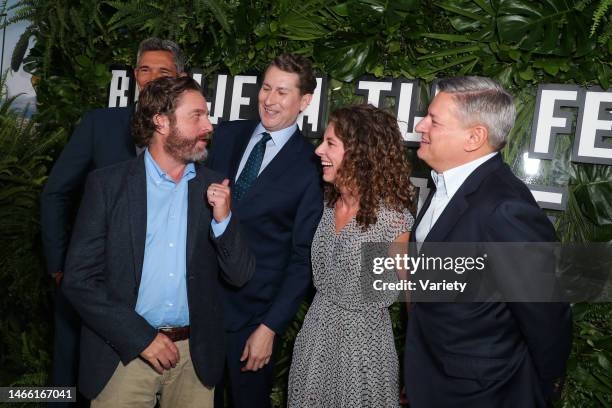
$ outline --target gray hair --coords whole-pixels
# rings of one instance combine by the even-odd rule
[[[467,126],[478,124],[486,126],[488,133],[490,146],[497,150],[503,149],[507,142],[507,137],[514,124],[516,112],[511,95],[499,84],[490,78],[474,76],[467,76],[443,79],[438,82],[438,91],[447,93],[451,95],[456,104],[463,123]]]
[[[184,72],[185,68],[185,57],[179,46],[173,41],[152,37],[142,41],[139,45],[137,56],[137,66],[139,65],[141,56],[144,52],[151,51],[166,51],[172,53],[177,72],[179,74]]]

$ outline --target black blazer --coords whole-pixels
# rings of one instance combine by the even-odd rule
[[[119,108],[97,109],[86,113],[75,129],[71,137],[54,165],[41,195],[41,234],[48,272],[53,273],[64,270],[64,262],[69,242],[72,219],[79,202],[79,196],[88,173],[93,170],[133,158],[136,153],[130,130],[130,123],[133,112],[133,106]]]
[[[232,203],[233,214],[239,219],[250,248],[256,258],[256,270],[250,282],[240,289],[224,286],[225,295],[226,329],[235,331],[250,325],[264,324],[279,334],[283,332],[288,323],[292,320],[311,282],[310,248],[312,239],[322,213],[323,198],[320,171],[320,162],[314,154],[314,147],[297,130],[272,161],[262,172],[239,203]],[[239,164],[249,140],[258,122],[254,121],[221,122],[215,131],[210,156],[206,166],[228,177],[233,184]]]
[[[406,393],[412,408],[430,408],[463,406],[473,408],[484,407],[538,407],[547,405],[545,400],[553,394],[553,383],[564,377],[566,362],[570,351],[572,323],[569,305],[562,303],[492,303],[416,303],[409,314],[405,351],[405,377]],[[498,154],[477,168],[466,180],[453,197],[425,239],[424,246],[429,242],[556,242],[555,229],[537,204],[528,189],[511,171]],[[433,190],[417,218],[415,231],[433,196]],[[532,272],[538,273],[535,265]]]
[[[147,219],[147,201],[144,154],[137,158],[92,172],[88,178],[67,257],[62,289],[82,318],[81,349],[79,376],[80,391],[88,398],[95,398],[111,377],[119,361],[126,364],[138,356],[153,341],[157,331],[135,311],[143,264]],[[211,211],[205,200],[205,191],[210,183],[222,181],[221,176],[197,164],[196,176],[188,182],[187,249],[186,271],[188,303],[190,315],[190,353],[197,375],[204,384],[215,385],[221,377],[224,358],[223,308],[220,298],[219,272],[230,285],[242,286],[253,273],[255,260],[243,240],[237,220],[233,218],[223,235],[216,240],[210,236]]]

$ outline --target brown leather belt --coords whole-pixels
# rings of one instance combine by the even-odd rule
[[[162,333],[168,337],[168,338],[174,342],[189,339],[190,331],[190,326],[185,326],[183,327],[162,327],[158,329],[158,332]]]

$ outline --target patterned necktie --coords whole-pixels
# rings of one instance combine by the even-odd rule
[[[238,179],[234,184],[232,190],[232,199],[236,202],[240,201],[258,175],[262,163],[266,148],[266,144],[271,138],[270,133],[264,132],[260,140],[255,145],[252,150]]]

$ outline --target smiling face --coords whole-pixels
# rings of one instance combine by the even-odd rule
[[[336,136],[333,123],[330,123],[327,127],[321,143],[314,152],[320,157],[323,170],[323,181],[333,184],[336,179],[345,154],[344,144],[340,138]]]
[[[264,77],[263,83],[258,95],[258,105],[260,118],[263,125],[267,131],[272,132],[284,129],[294,124],[300,112],[306,109],[311,100],[313,94],[308,94],[302,95],[299,86],[299,78],[298,74],[284,71],[272,65],[267,70]]]
[[[417,132],[422,133],[422,139],[417,153],[418,157],[427,163],[431,168],[440,173],[470,161],[465,157],[470,153],[466,151],[466,144],[470,135],[470,128],[464,125],[460,119],[455,102],[451,95],[445,92],[441,92],[435,96],[428,109],[427,115],[414,127]]]
[[[175,61],[172,53],[168,51],[146,51],[142,53],[138,62],[138,66],[134,69],[134,73],[138,86],[139,90],[143,90],[148,83],[160,77],[175,77],[179,74],[177,71]]]
[[[164,151],[177,160],[185,163],[203,160],[206,156],[206,148],[213,129],[212,125],[208,118],[208,111],[206,101],[201,92],[191,91],[186,91],[181,95],[179,104],[175,110],[174,115],[174,120],[170,121],[168,135],[163,144]]]

